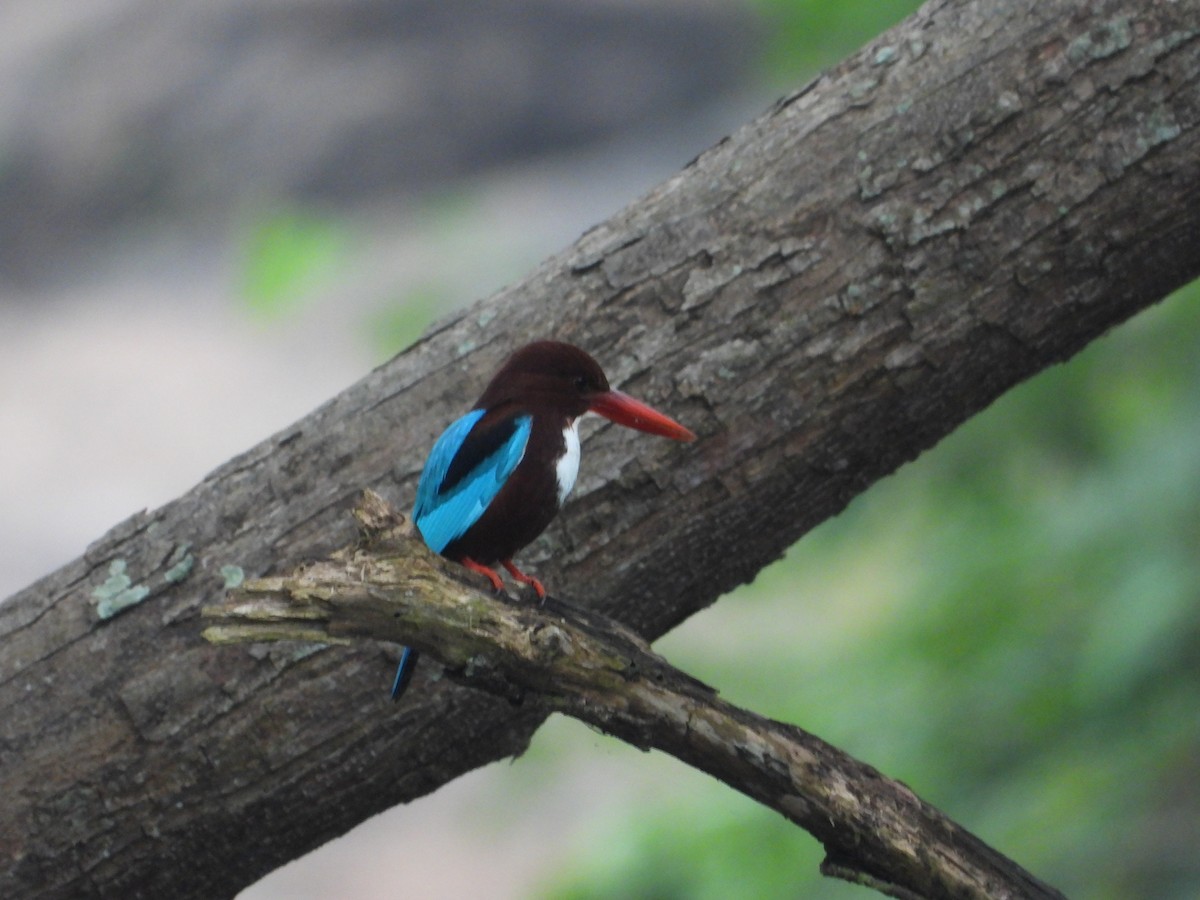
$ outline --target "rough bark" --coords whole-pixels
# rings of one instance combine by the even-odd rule
[[[399,710],[386,700],[393,654],[385,649],[255,650],[212,647],[199,638],[198,610],[241,573],[256,577],[348,542],[345,513],[360,488],[373,487],[402,505],[411,497],[424,452],[442,425],[464,409],[505,353],[536,334],[576,341],[602,360],[612,381],[666,410],[701,435],[688,447],[586,428],[583,471],[564,517],[522,560],[552,588],[653,638],[749,578],[814,525],[1032,372],[1066,358],[1096,336],[1200,273],[1199,0],[938,0],[719,145],[508,290],[450,320],[302,421],[221,467],[181,499],[118,525],[78,559],[0,605],[0,896],[224,896],[382,809],[421,795],[468,769],[522,750],[541,715],[420,674]]]
[[[339,643],[368,639],[406,642],[441,662],[452,680],[524,704],[569,715],[645,749],[659,749],[741,791],[812,833],[827,849],[822,871],[900,897],[1063,900],[1061,896],[898,783],[800,728],[768,719],[720,700],[714,690],[671,666],[634,633],[600,614],[567,606],[552,598],[520,604],[495,597],[489,586],[469,587],[470,575],[427,550],[406,521],[369,490],[354,512],[364,526],[365,540],[287,574],[252,580],[231,592],[228,602],[202,610],[210,624],[204,636],[215,643],[292,641]]]

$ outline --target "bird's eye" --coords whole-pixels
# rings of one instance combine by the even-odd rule
[[[587,390],[588,386],[588,381],[585,376],[579,375],[574,378],[574,386],[578,391],[583,392]]]

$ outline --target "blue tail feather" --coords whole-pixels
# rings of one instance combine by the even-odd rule
[[[411,647],[405,646],[402,650],[401,656],[391,693],[392,699],[396,700],[400,699],[412,677],[419,659],[419,652]]]

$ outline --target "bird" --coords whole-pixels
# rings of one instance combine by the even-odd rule
[[[503,591],[503,579],[493,566],[499,564],[518,582],[530,586],[541,600],[547,595],[542,582],[518,569],[512,557],[544,531],[565,503],[575,483],[580,460],[579,419],[589,411],[627,427],[679,441],[694,441],[696,434],[669,417],[611,386],[600,365],[583,349],[562,341],[540,340],[518,348],[497,371],[472,409],[449,425],[433,445],[420,477],[411,518],[428,548],[488,578],[497,592]],[[412,647],[403,648],[391,695],[397,700],[406,689],[419,655]]]

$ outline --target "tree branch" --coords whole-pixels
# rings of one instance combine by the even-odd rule
[[[481,580],[426,550],[404,519],[368,490],[355,512],[368,539],[289,573],[250,581],[230,592],[227,602],[203,610],[210,623],[204,634],[213,643],[296,641],[342,643],[352,639],[405,642],[440,661],[456,683],[576,718],[644,749],[659,749],[737,789],[812,833],[827,849],[823,873],[871,886],[894,896],[938,898],[1059,898],[1063,897],[946,817],[904,786],[800,728],[774,721],[722,701],[714,690],[667,664],[635,633],[609,618],[549,599],[543,604],[514,604],[473,586]]]
[[[0,897],[224,897],[385,808],[420,796],[475,766],[521,752],[544,713],[460,688],[423,666],[398,715],[386,696],[395,659],[358,646],[311,651],[217,648],[199,639],[199,611],[242,575],[260,576],[328,553],[352,538],[342,512],[365,486],[406,504],[430,444],[512,348],[537,335],[577,342],[601,360],[612,379],[691,427],[701,439],[684,447],[630,440],[612,430],[584,429],[584,463],[571,503],[547,536],[521,558],[547,585],[653,639],[756,573],[810,529],[1028,375],[1069,356],[1095,337],[1200,273],[1200,0],[932,0],[915,15],[695,160],[689,167],[481,306],[464,311],[311,415],[223,466],[179,500],[120,524],[69,564],[0,606]]]

